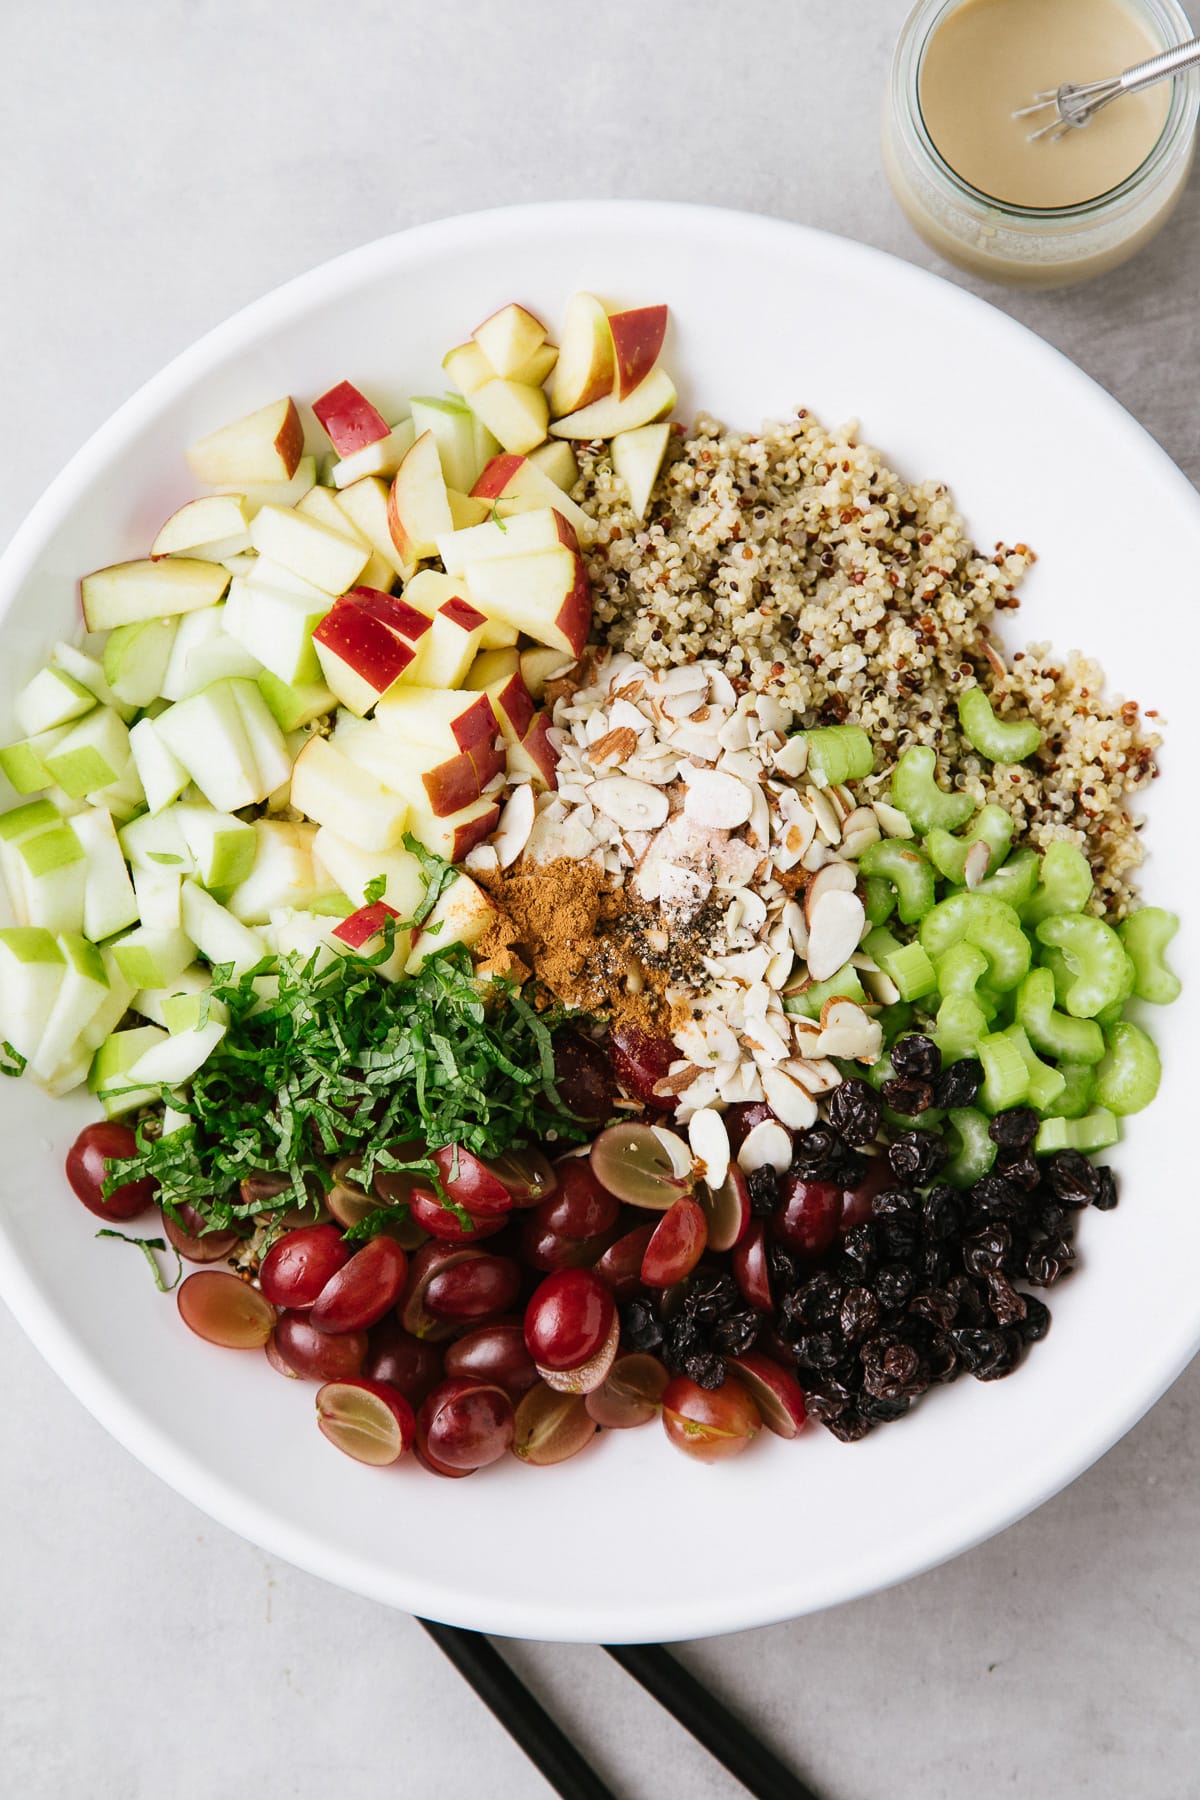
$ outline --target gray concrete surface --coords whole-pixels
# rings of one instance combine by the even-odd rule
[[[0,543],[74,447],[141,381],[206,328],[282,280],[350,246],[422,219],[510,202],[586,195],[706,200],[807,221],[935,266],[895,212],[880,173],[875,129],[883,74],[905,0],[759,0],[742,8],[709,0],[615,0],[591,9],[563,0],[320,3],[310,0],[111,0],[10,0],[0,12],[0,383],[4,414]],[[392,1800],[431,1796],[534,1800],[548,1791],[411,1622],[319,1583],[224,1533],[135,1464],[60,1387],[6,1314],[0,1316],[4,1451],[0,1463],[0,1788],[25,1800]],[[739,1706],[833,1800],[995,1800],[1036,1791],[1063,1800],[1186,1800],[1200,1792],[1199,1660],[1200,1370],[1194,1367],[1133,1434],[1069,1491],[999,1539],[910,1584],[819,1618],[683,1648],[684,1660]],[[1195,480],[1200,476],[1197,388],[1200,184],[1194,184],[1172,228],[1133,265],[1091,288],[1043,298],[987,292],[1081,363],[1144,422]],[[517,1645],[511,1655],[627,1800],[724,1800],[740,1791],[596,1650]],[[767,1520],[785,1556],[795,1521]]]

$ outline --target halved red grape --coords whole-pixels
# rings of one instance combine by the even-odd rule
[[[271,1367],[286,1378],[293,1380],[299,1379],[297,1370],[291,1366],[280,1350],[277,1341],[274,1328],[263,1347],[267,1359]]]
[[[653,1109],[665,1112],[674,1111],[678,1104],[678,1096],[657,1094],[656,1085],[668,1075],[671,1065],[680,1059],[680,1052],[669,1037],[652,1034],[635,1025],[618,1025],[610,1033],[608,1049],[614,1073],[626,1092]]]
[[[617,1299],[627,1299],[642,1287],[642,1265],[646,1250],[658,1227],[654,1220],[627,1232],[610,1245],[593,1265],[594,1273],[610,1287]]]
[[[220,1230],[207,1230],[202,1215],[184,1202],[177,1207],[182,1223],[178,1223],[164,1210],[161,1216],[164,1236],[185,1260],[203,1264],[224,1261],[242,1238],[238,1229]]]
[[[451,1244],[470,1244],[494,1235],[505,1227],[507,1220],[504,1215],[488,1218],[468,1214],[466,1224],[459,1215],[441,1202],[432,1190],[415,1189],[410,1193],[408,1202],[413,1219],[430,1236]]]
[[[736,1163],[731,1162],[724,1181],[718,1188],[712,1189],[705,1183],[698,1189],[698,1197],[704,1212],[708,1230],[708,1247],[717,1252],[729,1251],[738,1243],[748,1230],[752,1216],[749,1189],[745,1176]]]
[[[688,1170],[692,1159],[686,1145],[676,1135],[640,1122],[627,1122],[604,1129],[591,1145],[590,1165],[600,1184],[619,1199],[645,1210],[665,1211],[694,1185]]]
[[[585,1396],[585,1405],[590,1416],[601,1426],[608,1429],[633,1428],[649,1422],[660,1412],[661,1399],[669,1379],[667,1371],[658,1359],[648,1354],[634,1352],[617,1357],[603,1384]]]
[[[606,1232],[616,1224],[620,1214],[620,1202],[600,1185],[587,1158],[571,1157],[563,1160],[557,1167],[557,1190],[538,1205],[533,1215],[540,1229],[560,1236],[583,1240]]]
[[[685,1279],[700,1260],[707,1243],[707,1227],[704,1212],[696,1200],[686,1196],[680,1198],[662,1217],[646,1249],[641,1270],[641,1279],[647,1287],[669,1287]]]
[[[803,1392],[794,1374],[754,1348],[733,1359],[738,1380],[744,1385],[758,1407],[763,1423],[775,1434],[788,1439],[795,1438],[806,1422],[806,1410]]]
[[[662,1418],[668,1439],[679,1449],[699,1461],[710,1462],[727,1459],[745,1450],[761,1426],[761,1418],[753,1399],[739,1383],[729,1377],[716,1391],[703,1389],[686,1377],[675,1376],[662,1394]]]
[[[277,1307],[302,1310],[312,1306],[327,1283],[351,1258],[353,1248],[346,1243],[338,1225],[304,1226],[289,1232],[272,1246],[263,1260],[260,1271],[261,1290]]]
[[[573,1027],[556,1034],[554,1049],[555,1082],[559,1096],[569,1111],[586,1124],[600,1125],[612,1116],[619,1093],[604,1049]]]
[[[344,1379],[361,1374],[368,1352],[368,1340],[366,1331],[333,1335],[322,1332],[314,1326],[309,1313],[284,1311],[279,1317],[274,1328],[275,1367],[281,1364],[294,1374],[305,1379],[324,1381]]]
[[[843,1190],[839,1230],[844,1233],[861,1223],[869,1221],[873,1213],[873,1202],[877,1194],[895,1184],[895,1178],[885,1157],[869,1159],[863,1179],[856,1188]]]
[[[417,1416],[417,1443],[437,1463],[453,1470],[472,1471],[499,1459],[512,1444],[514,1436],[514,1415],[511,1400],[501,1387],[460,1377],[443,1381],[426,1397]]]
[[[154,1203],[158,1184],[151,1177],[126,1183],[114,1190],[106,1201],[102,1196],[108,1161],[126,1160],[137,1153],[135,1134],[129,1127],[114,1121],[99,1121],[84,1127],[67,1153],[65,1171],[71,1188],[86,1208],[96,1216],[109,1221],[128,1221],[146,1212]]]
[[[492,1218],[504,1216],[513,1209],[512,1194],[503,1180],[483,1161],[461,1145],[442,1147],[431,1154],[439,1172],[442,1184],[450,1198],[476,1218]]]
[[[435,1318],[425,1305],[425,1295],[429,1284],[439,1271],[486,1254],[482,1250],[433,1240],[423,1245],[412,1257],[405,1287],[398,1309],[398,1315],[404,1328],[416,1338],[434,1342],[452,1335],[455,1327],[449,1322]]]
[[[415,1440],[415,1419],[410,1403],[397,1389],[382,1381],[359,1378],[326,1383],[315,1396],[319,1428],[328,1440],[353,1459],[376,1467],[395,1464]]]
[[[328,1280],[311,1308],[311,1320],[318,1329],[332,1334],[365,1330],[382,1318],[396,1303],[404,1289],[408,1266],[408,1256],[392,1238],[382,1234],[368,1241]]]
[[[828,1250],[836,1237],[843,1210],[842,1187],[832,1183],[809,1180],[803,1177],[791,1175],[784,1178],[781,1184],[781,1206],[771,1217],[771,1231],[776,1240],[808,1259],[816,1259]]]
[[[601,1352],[616,1316],[612,1292],[593,1272],[582,1269],[564,1269],[545,1278],[536,1289],[526,1309],[524,1324],[526,1346],[538,1367],[562,1372],[577,1369]]]
[[[510,1150],[500,1155],[486,1159],[483,1166],[501,1182],[508,1191],[513,1208],[524,1208],[536,1206],[555,1191],[558,1181],[556,1169],[545,1154],[534,1146],[518,1150]]]
[[[213,1344],[236,1349],[263,1348],[276,1322],[275,1309],[259,1291],[230,1271],[205,1270],[188,1276],[177,1290],[177,1304],[181,1317],[194,1333]]]
[[[434,1317],[458,1323],[470,1323],[501,1313],[515,1301],[520,1290],[522,1277],[520,1265],[511,1257],[485,1254],[444,1267],[434,1275],[425,1292],[425,1306]]]
[[[768,1264],[765,1220],[752,1218],[748,1231],[731,1252],[732,1271],[745,1299],[754,1309],[770,1314],[775,1311]]]
[[[447,1376],[472,1378],[501,1386],[515,1402],[540,1380],[536,1366],[525,1344],[522,1324],[518,1321],[496,1321],[479,1327],[452,1342],[445,1351],[445,1372]]]
[[[536,1209],[523,1223],[520,1236],[520,1253],[522,1261],[529,1267],[547,1273],[571,1267],[585,1267],[593,1265],[606,1250],[612,1234],[606,1233],[589,1238],[579,1239],[544,1228],[539,1224]]]
[[[378,1167],[373,1175],[372,1190],[380,1203],[398,1206],[407,1203],[412,1190],[416,1187],[428,1188],[429,1179],[428,1172],[416,1170],[387,1170]],[[387,1151],[399,1162],[415,1162],[428,1159],[429,1153],[426,1145],[418,1141],[411,1140],[387,1145]]]
[[[417,1407],[443,1376],[442,1353],[430,1343],[414,1336],[404,1329],[398,1317],[393,1312],[377,1323],[369,1332],[369,1347],[363,1370],[364,1375],[371,1379],[386,1382],[399,1390],[413,1407]]]
[[[537,1373],[546,1384],[557,1391],[570,1393],[585,1394],[598,1387],[606,1380],[616,1356],[620,1338],[620,1322],[615,1312],[607,1336],[598,1351],[586,1361],[567,1370],[558,1370],[541,1364],[537,1364]]]
[[[757,1124],[774,1119],[775,1115],[766,1101],[733,1103],[722,1114],[730,1144],[732,1154],[736,1157],[751,1129]]]
[[[542,1382],[523,1395],[516,1409],[513,1450],[520,1459],[535,1466],[549,1466],[565,1461],[587,1447],[598,1431],[598,1423],[589,1415],[583,1396],[557,1392]]]

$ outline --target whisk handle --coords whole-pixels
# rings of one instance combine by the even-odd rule
[[[1172,47],[1153,57],[1125,71],[1120,78],[1120,90],[1124,93],[1136,93],[1172,75],[1200,65],[1200,36]]]

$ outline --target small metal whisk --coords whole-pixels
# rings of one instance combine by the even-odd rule
[[[1031,142],[1044,138],[1057,141],[1071,131],[1086,126],[1099,111],[1123,95],[1139,92],[1180,72],[1200,65],[1200,38],[1193,38],[1132,67],[1119,75],[1085,84],[1065,83],[1059,87],[1036,95],[1031,104],[1014,112],[1013,118],[1026,118],[1050,107],[1055,116],[1028,136]]]

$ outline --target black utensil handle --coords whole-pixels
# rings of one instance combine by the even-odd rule
[[[660,1645],[604,1645],[604,1650],[717,1759],[758,1800],[820,1800],[813,1790],[792,1773],[758,1739]]]
[[[605,1785],[486,1638],[478,1633],[418,1618],[420,1624],[515,1741],[551,1787],[565,1800],[617,1800],[611,1789]]]

